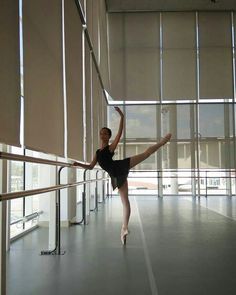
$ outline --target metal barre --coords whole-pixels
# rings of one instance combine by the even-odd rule
[[[213,168],[209,168],[204,170],[199,168],[199,170],[196,168],[192,168],[186,169],[188,168],[182,169],[175,169],[166,168],[159,170],[130,170],[131,173],[135,173],[142,172],[142,173],[153,172],[160,173],[160,172],[164,173],[169,172],[183,172],[187,173],[193,172],[198,173],[203,172],[201,173],[212,172],[236,172],[236,169],[225,169],[217,170]]]
[[[0,152],[0,159],[3,159],[17,161],[23,161],[28,162],[41,164],[45,164],[59,166],[74,168],[79,168],[79,167],[69,163],[44,159],[33,157],[21,155],[3,152]],[[189,169],[179,169],[181,170],[175,169],[171,169],[151,170],[130,170],[131,173],[135,173],[142,172],[146,173],[150,172],[154,172],[158,173],[163,172],[189,172],[187,173],[193,172],[197,172],[195,173],[202,172],[202,173],[209,172],[235,172],[236,170],[234,169],[223,169],[221,170],[212,168],[205,170],[200,170],[202,169],[197,170],[196,168],[192,169],[191,168]],[[103,169],[95,168],[94,169],[102,170]]]
[[[69,167],[74,168],[76,167],[72,165],[74,164],[71,164],[64,162],[50,160],[27,156],[14,154],[10,153],[2,152],[0,152],[0,159],[3,159],[16,161],[20,161],[34,163],[51,165],[58,166]],[[78,168],[77,165],[76,168]]]
[[[38,211],[40,212],[34,212],[30,214],[25,216],[22,218],[16,220],[10,223],[11,226],[22,222],[23,223],[25,223],[38,217],[42,214],[43,214],[43,211]]]
[[[62,185],[58,185],[44,188],[40,189],[36,189],[24,191],[15,192],[7,193],[0,194],[0,201],[4,201],[8,200],[15,199],[23,197],[28,196],[45,193],[48,192],[57,191],[61,189],[73,187],[75,186],[93,182],[95,181],[104,180],[108,179],[108,177],[102,177],[104,178],[94,179],[83,181],[72,183]]]
[[[52,250],[45,250],[41,251],[41,255],[64,255],[66,252],[61,250],[61,227],[60,222],[61,224],[60,211],[60,202],[61,204],[60,198],[61,200],[60,194],[60,190],[58,190],[58,193],[56,197],[56,227],[55,244],[55,248]],[[98,170],[96,173],[96,179],[90,180],[86,180],[86,172],[89,171],[85,169],[84,171],[84,175],[83,177],[84,181],[81,181],[80,184],[83,184],[82,203],[82,220],[78,222],[70,222],[71,225],[79,225],[83,223],[86,225],[86,184],[95,181],[97,186],[97,182],[101,180],[103,181],[108,179],[108,177],[97,178],[97,174]],[[58,172],[58,182],[60,185],[61,171],[66,167],[61,167]]]
[[[172,179],[170,178],[176,179],[174,178],[179,179],[184,178],[193,179],[197,179],[199,178],[196,176],[177,176],[179,175],[173,176],[164,176],[162,175],[161,177],[159,176],[158,178],[162,178],[165,179],[167,178]],[[229,179],[227,178],[231,179],[236,177],[234,176],[208,176],[207,174],[207,177],[207,178],[211,179],[209,178],[214,178]],[[157,177],[155,176],[144,176],[146,177],[140,176],[128,176],[128,178],[144,178],[146,179],[148,178],[152,179]],[[198,177],[201,178],[205,178],[206,176],[206,175],[202,175],[202,176]]]

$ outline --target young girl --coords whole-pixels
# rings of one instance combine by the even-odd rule
[[[128,230],[128,226],[130,215],[130,204],[128,196],[128,186],[127,179],[129,170],[147,158],[170,140],[171,134],[169,133],[158,143],[147,148],[143,153],[121,160],[113,160],[112,158],[115,150],[118,144],[122,134],[124,122],[124,116],[120,108],[116,107],[115,106],[115,110],[119,113],[120,117],[120,123],[118,132],[113,142],[109,146],[109,141],[112,134],[110,129],[104,126],[100,131],[100,136],[101,144],[100,149],[97,150],[95,156],[90,164],[84,164],[77,162],[74,163],[75,166],[79,166],[86,169],[93,169],[97,162],[110,176],[113,189],[118,188],[120,196],[122,201],[123,207],[123,224],[121,230],[121,241],[123,245],[125,245],[127,236],[129,232]]]

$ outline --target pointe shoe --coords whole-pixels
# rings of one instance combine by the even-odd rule
[[[127,236],[129,233],[128,229],[123,229],[122,227],[121,232],[121,241],[123,245],[126,245]]]
[[[167,133],[161,141],[162,145],[166,144],[171,138],[172,135],[173,134],[169,133],[168,134]]]

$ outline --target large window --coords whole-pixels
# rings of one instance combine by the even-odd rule
[[[234,171],[232,172],[228,169],[235,169],[235,131],[233,126],[235,118],[234,104],[226,102],[227,103],[183,103],[155,105],[136,105],[132,104],[123,106],[126,119],[126,128],[116,156],[117,159],[123,159],[123,152],[125,157],[129,157],[141,153],[149,146],[159,141],[162,136],[168,132],[172,132],[172,137],[171,142],[166,145],[147,159],[132,169],[135,172],[130,172],[129,177],[130,187],[133,193],[151,193],[158,194],[161,188],[164,194],[192,194],[194,185],[196,188],[196,192],[203,195],[208,194],[219,194],[228,193],[230,186],[233,193],[235,192],[234,183]],[[113,120],[109,122],[110,126],[117,130],[118,126],[118,118],[115,114],[108,117]],[[115,112],[110,109],[114,107],[109,107],[111,112]]]
[[[133,156],[144,152],[147,147],[157,142],[157,121],[156,117],[157,111],[156,106],[142,105],[134,106],[126,106],[125,110],[126,124],[126,133],[125,131],[126,137],[125,139],[126,143],[125,147],[126,153],[126,157]],[[151,157],[146,160],[133,168],[135,169],[142,170],[142,169],[147,170],[156,170],[156,164],[157,162],[155,153]]]
[[[10,221],[11,225],[10,230],[10,236],[13,237],[27,229],[28,229],[37,224],[38,219],[33,219],[25,222],[21,219],[34,213],[39,212],[39,196],[35,195],[37,196],[32,196],[21,198],[11,200],[11,212]],[[21,191],[25,189],[34,189],[40,187],[39,179],[40,175],[40,165],[36,164],[28,163],[24,164],[23,162],[11,161],[10,164],[10,192]],[[12,148],[12,153],[17,154],[23,154],[23,150],[19,148]],[[32,156],[37,157],[39,153],[31,152],[27,151],[26,154]]]
[[[199,107],[199,126],[200,136],[206,138],[206,137],[215,138],[219,138],[219,137],[223,138],[225,133],[224,122],[224,105],[222,104],[200,104]]]
[[[11,192],[24,190],[24,165],[22,162],[12,161],[10,163],[10,183],[9,188]],[[25,200],[22,198],[18,198],[20,199],[15,199],[10,201],[11,206],[10,223],[14,223],[16,221],[24,217],[24,212]],[[11,231],[10,233],[11,237],[12,237],[21,232],[22,232],[23,228],[23,223],[17,223],[12,225],[10,229]],[[15,154],[23,154],[23,150],[19,148],[12,147],[11,152]]]
[[[118,131],[119,125],[119,116],[114,107],[110,106],[111,107],[108,107],[107,115],[108,119],[108,127],[112,130],[112,134],[111,141],[114,140],[115,137]],[[115,152],[114,159],[121,159],[124,157],[123,142],[124,137],[124,133],[122,133],[121,139]],[[121,105],[121,110],[124,111],[124,109]]]
[[[156,114],[156,106],[150,105],[152,106],[146,105],[134,105],[130,106],[126,106],[126,139],[135,139],[137,138],[142,139],[146,139],[155,140],[157,136]]]

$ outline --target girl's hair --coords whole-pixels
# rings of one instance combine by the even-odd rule
[[[105,129],[108,131],[109,137],[113,136],[112,135],[112,133],[111,129],[110,129],[107,127],[102,127],[104,128],[100,128],[102,129],[100,130]]]

